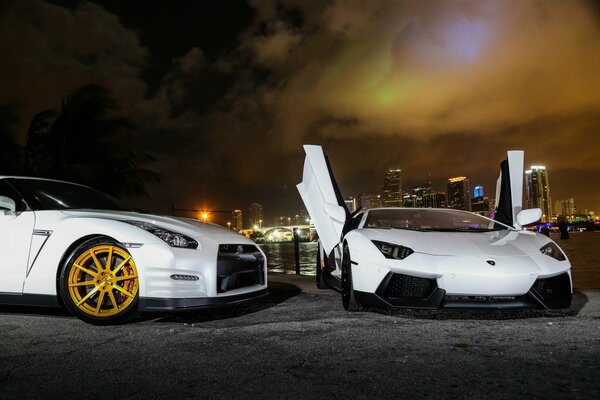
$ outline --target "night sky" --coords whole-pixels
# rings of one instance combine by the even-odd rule
[[[172,203],[181,208],[242,209],[246,214],[250,203],[256,201],[264,205],[267,221],[276,215],[294,213],[303,206],[294,186],[300,181],[303,161],[302,143],[322,144],[326,149],[343,194],[379,193],[386,168],[402,168],[405,188],[431,180],[434,189],[445,191],[446,178],[466,174],[472,185],[483,184],[492,198],[499,164],[507,149],[524,149],[527,165],[545,165],[549,173],[552,201],[574,197],[578,208],[600,210],[600,146],[600,7],[597,2],[573,1],[247,1],[115,1],[97,2],[22,0],[0,2],[0,104],[18,107],[20,142],[24,143],[28,124],[38,111],[59,107],[62,96],[90,82],[110,87],[122,113],[137,124],[138,150],[152,154],[158,161],[150,166],[166,178],[150,190],[150,197],[128,199],[139,208],[167,214]]]

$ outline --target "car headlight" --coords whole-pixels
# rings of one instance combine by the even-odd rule
[[[540,248],[540,252],[545,255],[549,256],[557,260],[562,261],[566,260],[566,258],[562,252],[557,245],[553,242],[550,242]]]
[[[386,258],[391,259],[400,259],[400,260],[404,259],[415,252],[410,248],[403,246],[389,243],[380,241],[372,240],[372,242],[381,252]]]
[[[198,242],[191,238],[183,234],[177,233],[157,226],[149,223],[144,222],[132,221],[125,221],[152,234],[158,237],[172,247],[182,248],[197,249],[198,245]]]

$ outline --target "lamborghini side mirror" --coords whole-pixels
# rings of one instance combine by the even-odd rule
[[[534,208],[532,209],[524,209],[518,213],[516,218],[519,225],[522,226],[530,224],[540,220],[543,211],[539,208]]]
[[[336,221],[340,223],[345,223],[346,219],[346,213],[345,213],[343,208],[336,204],[329,203],[325,203],[324,208],[325,213],[331,218]]]

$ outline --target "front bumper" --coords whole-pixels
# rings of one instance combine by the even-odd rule
[[[485,255],[477,256],[441,256],[415,252],[403,260],[387,259],[380,254],[369,251],[361,251],[358,245],[351,251],[353,284],[357,299],[367,305],[389,308],[423,308],[427,309],[448,308],[491,309],[528,308],[540,308],[557,309],[570,307],[572,288],[569,262],[556,260],[542,254],[490,257]],[[488,263],[491,258],[495,263]]]
[[[231,305],[252,299],[258,298],[268,294],[267,288],[260,290],[236,295],[217,297],[191,298],[145,298],[141,297],[139,300],[139,310],[143,312],[178,311],[192,310],[213,307]]]
[[[560,309],[569,308],[571,304],[571,280],[568,272],[548,278],[538,278],[526,294],[513,296],[493,296],[447,295],[445,290],[438,287],[436,279],[423,278],[389,272],[374,293],[355,291],[356,300],[364,305],[381,308],[396,309],[407,308],[430,309],[489,309],[493,310],[508,309]]]
[[[140,278],[140,311],[146,308],[157,309],[181,309],[203,307],[215,304],[228,304],[262,295],[267,290],[267,260],[260,248],[253,243],[249,243],[236,236],[212,237],[197,237],[201,245],[198,250],[172,248],[165,244],[160,243],[129,249],[137,265]],[[231,249],[226,248],[228,242],[235,246]],[[182,275],[191,279],[178,279]],[[156,300],[164,300],[163,306]]]

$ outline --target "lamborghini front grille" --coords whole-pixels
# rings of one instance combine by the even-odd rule
[[[437,287],[436,279],[430,279],[424,278],[401,274],[393,274],[390,279],[384,292],[384,297],[401,298],[428,298]]]

